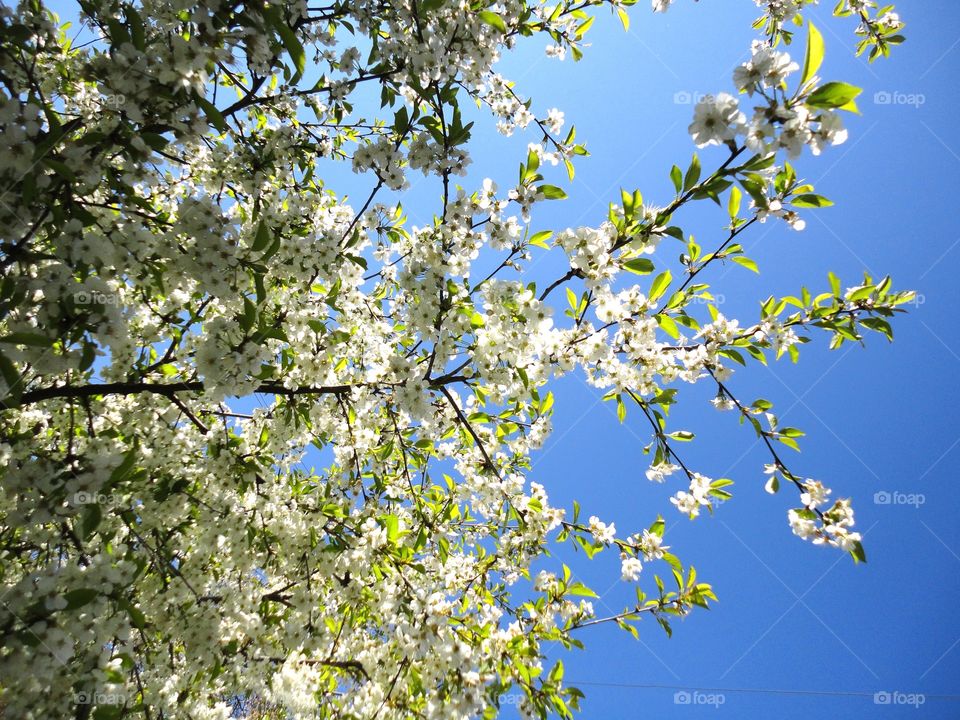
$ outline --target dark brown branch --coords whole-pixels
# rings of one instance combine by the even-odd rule
[[[171,398],[180,393],[203,392],[205,386],[199,381],[173,383],[120,382],[108,383],[94,383],[76,386],[64,385],[37,389],[23,393],[15,405],[3,405],[0,409],[8,409],[12,407],[20,407],[45,400],[59,398],[86,398],[104,395],[131,395],[145,393],[159,394]],[[342,394],[350,391],[356,385],[342,385],[332,386],[288,388],[278,383],[265,383],[256,388],[253,392],[292,396],[297,395]]]
[[[466,416],[456,402],[452,395],[446,387],[441,386],[440,389],[454,410],[460,422],[476,443],[484,459],[486,466],[499,477],[499,473],[484,445],[481,439],[474,429]]]

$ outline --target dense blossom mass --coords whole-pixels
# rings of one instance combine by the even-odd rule
[[[744,420],[769,450],[770,464],[745,481],[797,493],[788,526],[800,537],[865,558],[850,502],[791,469],[784,457],[803,432],[780,424],[769,401],[742,402],[734,393],[735,368],[790,356],[819,332],[836,347],[869,331],[892,336],[889,319],[909,297],[884,278],[845,288],[833,274],[825,291],[767,298],[750,320],[721,315],[706,282],[710,264],[726,260],[756,270],[737,239],[757,223],[779,220],[800,231],[806,214],[831,203],[797,175],[789,161],[846,141],[841,113],[856,109],[857,87],[822,80],[823,36],[801,13],[816,0],[761,0],[751,57],[692,112],[692,142],[724,155],[713,168],[694,159],[669,171],[676,193],[655,205],[625,189],[606,215],[587,227],[535,230],[536,208],[566,196],[540,169],[573,167],[587,152],[563,108],[535,103],[495,68],[502,54],[522,42],[544,42],[551,59],[580,59],[594,10],[610,9],[625,25],[642,17],[629,0],[539,0],[286,3],[83,0],[57,17],[39,0],[0,5],[0,702],[0,715],[12,718],[494,718],[509,691],[526,717],[571,716],[582,694],[564,683],[562,662],[545,660],[547,643],[580,647],[590,625],[612,621],[633,632],[645,616],[663,625],[716,597],[664,544],[664,519],[654,514],[640,527],[618,528],[587,510],[554,507],[530,460],[551,434],[552,379],[578,372],[624,416],[633,411],[651,428],[646,477],[665,487],[664,512],[700,517],[730,498],[732,481],[689,466],[676,446],[693,435],[668,423],[667,412],[691,382],[716,388],[714,406]],[[612,617],[596,617],[590,591],[546,551],[564,541],[592,556],[607,548],[619,554],[622,581],[636,585],[637,604]],[[483,122],[530,139],[517,181],[469,176],[471,128]],[[841,0],[834,12],[856,32],[859,51],[880,58],[901,41],[899,16],[871,0]],[[679,226],[689,205],[705,199],[722,206],[722,243],[704,249]],[[442,197],[430,223],[412,226],[400,201],[415,175],[435,182]],[[522,275],[532,257],[549,251],[565,259],[565,273],[539,286]],[[369,193],[347,202],[335,184],[345,170],[369,181]]]

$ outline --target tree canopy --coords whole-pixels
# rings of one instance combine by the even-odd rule
[[[804,216],[830,204],[790,164],[805,151],[817,155],[848,139],[841,114],[856,110],[857,87],[821,78],[824,38],[802,12],[817,0],[754,0],[760,14],[750,59],[732,71],[729,92],[701,99],[688,128],[696,147],[719,146],[723,160],[707,167],[698,156],[667,169],[676,192],[654,203],[626,188],[590,227],[542,229],[530,213],[567,195],[545,179],[546,167],[566,168],[569,182],[587,149],[559,108],[539,114],[524,89],[496,71],[499,58],[520,43],[547,42],[547,56],[578,61],[596,12],[612,12],[626,26],[643,11],[630,0],[447,0],[276,2],[81,0],[59,18],[40,0],[25,0],[0,7],[0,704],[9,717],[40,718],[494,718],[506,691],[522,693],[524,715],[571,717],[582,693],[564,682],[563,662],[544,663],[545,643],[581,647],[592,624],[614,622],[633,634],[644,619],[662,625],[716,599],[712,588],[664,544],[662,514],[622,531],[586,510],[554,507],[530,460],[551,432],[552,379],[579,372],[621,415],[640,413],[650,425],[647,478],[671,487],[663,512],[696,517],[731,497],[732,479],[708,477],[681,459],[690,434],[667,419],[689,382],[716,387],[715,407],[737,416],[769,450],[765,488],[797,494],[788,525],[797,536],[866,559],[850,503],[787,461],[803,432],[780,424],[769,401],[737,398],[730,375],[785,356],[796,362],[803,344],[821,335],[835,348],[873,333],[892,338],[890,319],[913,295],[867,276],[846,289],[832,273],[825,287],[760,300],[757,317],[736,320],[719,312],[707,281],[710,266],[726,260],[756,272],[739,239],[765,220],[803,230]],[[609,618],[594,613],[591,591],[549,555],[556,543],[619,554],[623,581],[636,586],[636,604]],[[464,186],[476,122],[531,138],[517,178]],[[871,0],[839,0],[833,13],[853,32],[857,51],[879,59],[903,40],[899,16]],[[412,175],[435,177],[442,192],[431,223],[411,227],[401,202]],[[684,210],[701,201],[722,207],[717,244],[703,247],[683,230]],[[530,282],[523,269],[542,253],[560,254],[568,270],[548,284]],[[334,182],[346,167],[369,181],[369,194],[347,203]],[[667,12],[672,0],[653,0],[653,11]]]

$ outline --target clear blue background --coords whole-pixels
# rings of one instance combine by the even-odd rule
[[[908,43],[874,65],[854,57],[854,20],[830,18],[831,1],[813,13],[828,43],[822,76],[863,86],[862,117],[848,116],[851,140],[815,159],[807,154],[795,165],[836,207],[806,214],[807,230],[796,234],[777,222],[754,228],[742,238],[748,254],[761,264],[759,277],[738,266],[714,266],[703,276],[724,299],[721,310],[748,323],[757,317],[757,299],[826,287],[826,272],[833,269],[849,287],[866,271],[920,292],[918,303],[895,322],[896,344],[872,335],[865,351],[853,345],[828,353],[825,336],[803,348],[801,364],[753,365],[737,372],[729,385],[741,399],[769,398],[784,423],[807,431],[801,456],[785,451],[795,472],[824,480],[840,496],[853,496],[870,563],[858,567],[839,551],[814,547],[791,536],[785,511],[797,503],[793,492],[763,493],[765,451],[750,431],[710,407],[711,388],[684,386],[671,424],[698,432],[696,442],[681,447],[686,463],[707,475],[735,479],[735,499],[691,524],[666,501],[679,486],[654,486],[644,479],[647,421],[635,412],[620,427],[613,406],[575,375],[556,382],[555,433],[536,458],[532,478],[546,485],[554,504],[569,507],[574,499],[626,534],[647,526],[659,512],[668,519],[666,541],[720,596],[712,612],[699,611],[676,625],[671,640],[650,620],[642,624],[639,643],[612,625],[582,631],[586,652],[551,650],[550,660],[563,657],[569,681],[588,693],[582,716],[588,720],[652,717],[851,717],[960,718],[960,625],[956,605],[960,582],[960,525],[957,521],[958,416],[960,349],[956,320],[960,299],[955,268],[960,256],[956,195],[960,187],[960,140],[957,136],[960,6],[955,0],[900,0],[897,8],[907,23]],[[498,66],[541,116],[554,105],[564,111],[593,156],[579,162],[569,201],[544,204],[534,215],[535,229],[599,224],[621,188],[641,189],[648,203],[664,204],[672,198],[668,168],[690,161],[691,95],[732,90],[731,71],[747,58],[757,10],[750,0],[677,1],[667,15],[652,15],[647,0],[639,0],[629,33],[604,11],[586,38],[593,45],[580,63],[547,60],[541,39],[524,40]],[[490,130],[490,118],[478,113],[468,189],[489,175],[508,188],[533,133],[505,139]],[[604,552],[591,564],[561,547],[557,554],[603,597],[594,603],[599,614],[617,613],[631,600],[614,553]],[[723,211],[704,203],[675,218],[708,249],[722,241]],[[417,177],[402,199],[413,224],[427,224],[437,208],[439,183]],[[336,170],[330,180],[359,207],[371,187],[369,180]],[[535,262],[526,275],[543,286],[566,270],[555,252]],[[875,705],[874,692],[924,694],[923,706]],[[875,492],[922,493],[923,505],[877,504]],[[677,705],[676,692],[721,694],[723,705]],[[656,262],[673,262],[681,248],[665,240]],[[720,163],[723,152],[704,152],[705,169]],[[640,581],[650,588],[657,564],[648,564]],[[803,31],[792,53],[802,59]],[[568,186],[561,168],[552,181]]]

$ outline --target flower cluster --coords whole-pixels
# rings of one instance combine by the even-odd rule
[[[829,544],[848,552],[856,551],[862,539],[861,534],[850,530],[854,524],[854,516],[850,500],[837,500],[830,508],[820,513],[809,507],[788,510],[788,521],[794,533],[805,540],[810,539],[816,544]]]
[[[670,498],[670,502],[676,506],[677,510],[691,517],[698,516],[702,507],[712,508],[710,495],[712,479],[695,472],[689,476],[689,487],[687,491],[678,491],[674,496]]]

